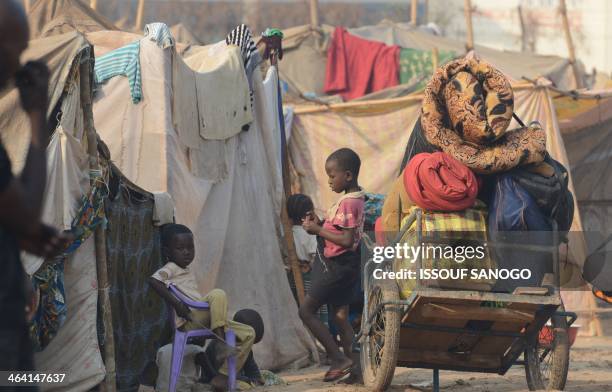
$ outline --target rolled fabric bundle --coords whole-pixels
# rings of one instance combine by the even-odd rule
[[[476,59],[459,59],[450,62],[437,70],[425,89],[421,117],[421,128],[427,142],[458,160],[477,173],[488,174],[506,171],[521,165],[543,161],[546,150],[546,135],[539,123],[533,122],[529,126],[512,130],[507,129],[512,119],[514,101],[511,85],[502,73],[487,63]]]
[[[411,200],[417,205],[423,209],[431,211],[461,211],[474,205],[478,192],[478,182],[473,172],[463,164],[446,153],[440,152],[431,153],[423,153],[415,155],[408,164],[403,176],[404,185]]]

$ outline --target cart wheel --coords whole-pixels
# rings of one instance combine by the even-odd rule
[[[373,284],[370,291],[367,312],[368,316],[377,312],[368,331],[364,331],[364,338],[361,344],[361,364],[363,377],[365,385],[375,392],[384,391],[391,383],[394,373],[399,349],[401,312],[399,305],[387,305],[376,312],[378,305],[383,302],[399,300],[399,293],[395,281],[380,281]],[[363,325],[368,321],[364,318]]]
[[[569,364],[569,344],[567,319],[563,316],[553,316],[551,319],[551,326],[548,330],[544,329],[540,334],[536,335],[528,345],[524,353],[526,376],[528,386],[531,391],[538,390],[563,390],[566,384]],[[552,334],[552,336],[543,336],[545,333]]]

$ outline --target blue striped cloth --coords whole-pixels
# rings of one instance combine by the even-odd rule
[[[170,30],[166,24],[159,22],[151,23],[146,25],[144,29],[144,35],[151,40],[156,42],[158,46],[164,49],[169,47],[174,46],[175,42]]]
[[[133,104],[139,103],[143,98],[142,89],[141,72],[139,59],[140,47],[140,41],[137,41],[112,51],[96,59],[95,64],[95,80],[96,84],[100,84],[104,83],[109,79],[116,76],[122,75],[128,78],[131,94]]]

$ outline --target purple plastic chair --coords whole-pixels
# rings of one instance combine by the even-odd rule
[[[196,337],[210,337],[214,338],[217,336],[209,329],[201,329],[186,331],[180,331],[175,324],[174,317],[172,317],[172,322],[174,329],[174,336],[169,386],[168,392],[175,392],[177,383],[181,372],[184,350],[189,338]],[[195,309],[209,309],[209,304],[206,302],[193,301],[184,294],[174,285],[170,283],[169,288],[172,294],[183,303],[189,307]],[[236,384],[236,359],[234,354],[227,358],[228,364],[228,383],[229,391],[234,392]],[[227,344],[232,347],[236,347],[236,337],[233,330],[227,328],[225,336]]]

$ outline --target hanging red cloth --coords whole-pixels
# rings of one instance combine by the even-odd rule
[[[418,206],[426,210],[435,211],[459,211],[473,206],[478,192],[478,184],[476,176],[468,167],[446,153],[440,152],[421,153],[414,156],[410,161],[404,171],[403,181],[409,196]]]
[[[344,100],[351,100],[373,92],[398,85],[400,46],[389,46],[382,43],[363,39],[350,34],[343,27],[336,27],[331,41],[329,45],[328,50],[324,91],[328,94],[340,94]]]

